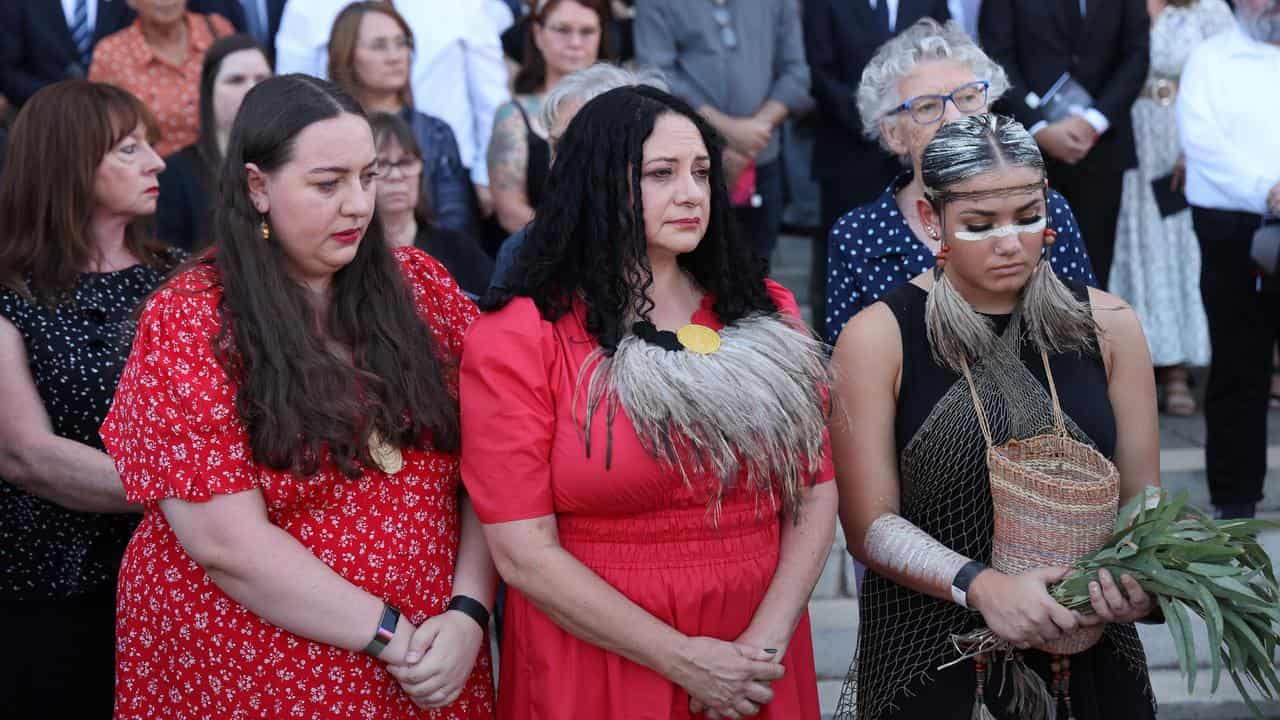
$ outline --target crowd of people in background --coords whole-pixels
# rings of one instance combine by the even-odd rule
[[[818,698],[806,604],[840,518],[850,551],[866,566],[859,648],[837,715],[850,718],[969,717],[973,665],[933,675],[945,638],[981,620],[1010,641],[1037,647],[1083,622],[1044,610],[1044,578],[980,571],[968,604],[955,598],[960,569],[990,557],[984,447],[1040,429],[996,410],[995,433],[967,403],[1033,407],[1036,419],[1067,413],[1071,435],[1117,459],[1123,500],[1158,482],[1156,413],[1205,416],[1209,495],[1219,518],[1253,517],[1263,494],[1269,410],[1280,406],[1280,101],[1280,0],[0,0],[0,398],[0,624],[28,653],[3,661],[0,703],[18,716],[211,717],[598,717],[817,718]],[[1153,609],[1130,579],[1115,578],[1093,602],[1108,640],[1077,660],[1073,692],[1103,720],[1155,717],[1134,623]],[[811,247],[806,304],[769,277],[790,203],[816,207],[806,225],[785,227]],[[945,484],[927,458],[956,452]],[[1034,672],[1052,677],[1054,657],[1032,649]],[[490,614],[502,630],[499,658],[490,658]],[[906,569],[901,553],[930,560]]]

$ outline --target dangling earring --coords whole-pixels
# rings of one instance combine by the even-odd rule
[[[270,236],[270,228],[268,222],[264,219],[261,223],[260,228],[260,232],[263,240],[269,240]]]
[[[939,270],[944,269],[951,246],[944,241],[940,246],[938,251],[935,254],[935,265]]]

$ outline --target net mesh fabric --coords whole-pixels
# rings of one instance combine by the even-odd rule
[[[861,586],[858,649],[843,686],[835,715],[840,720],[877,720],[892,713],[898,700],[928,681],[935,669],[957,657],[950,638],[985,626],[980,614],[901,586],[868,570]],[[991,560],[994,517],[986,460],[986,446],[966,382],[959,378],[941,398],[903,450],[899,465],[901,497],[899,514],[948,547],[964,555],[989,564]],[[1001,444],[1012,438],[1026,439],[1052,430],[1052,405],[1047,390],[1023,363],[1019,354],[1020,320],[1016,312],[996,348],[972,369],[975,388],[985,407],[995,444]],[[1145,655],[1133,625],[1108,625],[1106,632],[1123,662],[1150,693]],[[1082,442],[1093,443],[1070,417],[1064,418],[1068,435]]]

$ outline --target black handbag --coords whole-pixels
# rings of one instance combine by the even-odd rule
[[[1251,258],[1259,275],[1259,290],[1273,292],[1280,291],[1280,218],[1264,218],[1261,225],[1255,232],[1251,240],[1250,251]]]

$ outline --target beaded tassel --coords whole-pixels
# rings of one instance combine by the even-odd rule
[[[970,720],[996,720],[985,702],[985,684],[987,677],[987,664],[985,655],[977,655],[975,659],[976,685],[974,705]]]
[[[1066,720],[1075,720],[1070,694],[1070,657],[1056,655],[1052,657],[1051,666],[1055,699],[1056,703],[1064,705],[1067,711]]]

